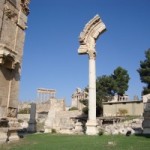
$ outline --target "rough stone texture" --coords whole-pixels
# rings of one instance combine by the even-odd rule
[[[59,101],[56,99],[51,99],[50,104],[50,109],[48,113],[48,116],[45,122],[45,132],[49,132],[49,129],[51,132],[51,129],[56,128],[57,125],[58,127],[57,123],[58,125],[57,120],[56,113],[59,112],[65,111],[65,105],[64,101]]]
[[[143,134],[150,134],[150,94],[145,95],[143,96],[144,108],[144,113],[143,114],[144,120],[142,124],[143,128]]]
[[[83,30],[80,34],[79,40],[80,44],[78,51],[79,54],[88,54],[89,58],[89,104],[89,111],[88,118],[89,116],[87,123],[87,129],[86,133],[89,135],[95,135],[98,133],[97,129],[96,114],[96,67],[95,63],[96,55],[96,48],[95,50],[96,41],[101,34],[106,30],[105,24],[102,21],[98,15],[95,16],[95,17],[88,22],[85,26]]]
[[[79,88],[75,89],[77,90],[72,94],[72,102],[71,107],[75,107],[79,109],[77,110],[81,110],[86,106],[79,101],[81,100],[88,100],[88,93],[86,91],[82,90]]]
[[[37,102],[40,103],[44,103],[48,101],[49,101],[49,99],[53,98],[57,98],[55,97],[56,95],[56,90],[54,89],[38,88],[37,91]]]
[[[54,129],[58,132],[61,133],[73,134],[75,131],[74,132],[75,127],[75,123],[73,119],[71,118],[76,117],[81,115],[81,111],[67,111],[65,110],[65,106],[64,101],[58,101],[55,99],[51,99],[51,106],[49,111],[48,116],[45,122],[45,132],[51,132],[53,128]],[[77,131],[79,129],[78,127]]]
[[[102,124],[104,125],[100,126],[100,130],[103,130],[103,133],[106,135],[111,135],[109,134],[116,135],[121,134],[126,135],[129,130],[131,133],[132,134],[142,134],[143,130],[142,129],[142,123],[143,119],[139,118],[140,119],[135,119],[127,121],[119,122],[120,123],[106,124]]]
[[[20,74],[22,62],[23,47],[24,43],[26,25],[27,21],[27,16],[29,12],[28,3],[29,5],[29,0],[0,0],[0,118],[6,118],[6,117],[10,118],[10,125],[12,121],[11,117],[16,119],[17,115],[18,100],[19,84],[20,78]],[[9,140],[16,139],[14,133],[15,135],[15,128],[17,128],[17,123],[15,120],[15,127],[13,123],[13,129],[9,126],[10,135]]]
[[[110,101],[112,102],[104,102],[103,105],[103,116],[120,116],[119,111],[119,109],[125,109],[127,110],[127,114],[125,115],[138,116],[142,116],[143,112],[143,101],[124,101],[114,102]]]
[[[23,129],[27,130],[28,126],[28,123],[30,119],[30,114],[18,114],[17,117],[18,121],[19,119],[21,129]]]
[[[19,0],[18,1],[12,0],[1,0],[0,5],[0,107],[7,108],[3,114],[0,114],[0,117],[17,117],[15,116],[9,116],[11,112],[14,112],[18,105],[17,99],[18,99],[19,84],[20,78],[20,70],[22,58],[22,54],[24,42],[25,33],[24,31],[26,28],[27,18],[26,13],[21,10],[25,8],[22,7],[23,3],[27,3],[27,0],[23,1]],[[20,20],[22,20],[22,23],[20,23]],[[8,114],[8,109],[10,110]],[[28,7],[27,5],[24,7]]]
[[[3,143],[7,141],[7,137],[8,129],[6,128],[0,128],[0,144]]]
[[[35,103],[31,103],[30,116],[29,124],[28,128],[28,132],[34,133],[35,131],[36,133],[36,104]]]
[[[57,112],[54,120],[53,121],[53,125],[52,127],[58,131],[56,132],[63,133],[61,132],[65,133],[66,131],[66,135],[69,131],[72,134],[81,133],[83,131],[82,124],[78,123],[76,125],[76,120],[73,119],[76,117],[81,116],[81,111],[59,111],[61,112]]]

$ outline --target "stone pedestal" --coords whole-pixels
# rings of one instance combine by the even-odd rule
[[[7,140],[7,136],[8,128],[0,128],[0,144],[3,143],[5,143]]]
[[[9,128],[8,133],[8,138],[9,142],[15,141],[20,139],[20,138],[17,131],[19,129],[15,128]]]
[[[74,132],[78,134],[83,134],[83,124],[81,122],[77,122],[75,125],[75,127]]]
[[[33,133],[37,132],[36,131],[36,121],[29,121],[28,132]]]
[[[98,133],[97,125],[98,125],[96,121],[95,120],[91,121],[93,120],[88,120],[86,124],[86,129],[87,127],[86,132],[86,134],[89,135],[97,135]]]
[[[9,122],[8,133],[7,132],[8,138],[8,140],[9,142],[19,140],[20,138],[18,134],[18,130],[22,129],[21,128],[19,123],[17,119],[15,118],[8,118]]]
[[[20,129],[21,129],[19,125],[19,123],[17,119],[15,118],[1,118],[0,121],[0,143],[4,143],[5,142],[10,141],[10,142],[15,140],[19,140],[18,131]]]
[[[36,104],[35,103],[31,103],[30,116],[29,124],[28,128],[28,132],[34,133],[35,131],[36,133]]]

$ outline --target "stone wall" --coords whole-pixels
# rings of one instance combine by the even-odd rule
[[[142,123],[143,119],[141,118],[135,118],[137,119],[133,119],[119,122],[111,124],[104,124],[99,126],[99,132],[101,132],[106,135],[116,135],[121,134],[126,135],[128,133],[130,134],[128,135],[133,134],[142,134],[143,132]]]
[[[73,134],[74,132],[76,121],[75,122],[74,118],[79,117],[82,115],[82,112],[77,110],[75,111],[67,111],[51,112],[53,111],[49,112],[49,113],[48,117],[45,123],[45,132],[51,132],[52,129],[55,129],[57,132],[62,133],[69,133]]]
[[[113,102],[103,103],[103,116],[117,116],[121,114],[118,114],[120,108],[121,109],[126,109],[128,113],[125,115],[136,116],[142,116],[143,112],[143,108],[144,106],[142,101],[128,101],[124,102]]]
[[[48,115],[45,122],[45,132],[51,132],[53,128],[54,129],[58,132],[62,132],[61,133],[65,131],[66,132],[67,132],[71,133],[72,131],[75,127],[75,123],[73,119],[72,118],[80,116],[83,113],[80,111],[66,111],[65,108],[65,104],[63,100],[56,101],[58,100],[54,99],[51,99],[50,104],[50,109],[48,113]]]

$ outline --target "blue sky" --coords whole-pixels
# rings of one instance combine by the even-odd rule
[[[57,98],[65,98],[68,106],[71,102],[71,95],[77,87],[85,88],[88,84],[88,56],[86,55],[82,56],[78,55],[77,50],[79,46],[78,38],[80,33],[87,22],[97,14],[99,14],[106,26],[107,31],[101,35],[96,44],[97,56],[96,60],[97,76],[112,74],[115,69],[120,66],[127,70],[130,76],[129,88],[126,93],[132,99],[134,95],[138,95],[141,99],[141,92],[144,85],[141,83],[137,69],[139,68],[140,60],[144,60],[145,56],[144,52],[150,47],[150,0],[75,0],[46,0],[42,1],[38,0],[31,0],[30,9],[30,14],[28,20],[28,28],[26,32],[22,70],[22,74],[20,86],[20,94],[19,98],[21,101],[32,100],[36,100],[36,92],[37,88],[57,89]]]

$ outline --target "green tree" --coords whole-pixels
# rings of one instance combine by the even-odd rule
[[[112,99],[112,97],[114,94],[114,81],[112,77],[113,76],[108,76],[104,75],[102,76],[97,78],[96,83],[96,108],[97,116],[101,115],[103,110],[103,106],[102,103],[105,102],[106,102]]]
[[[141,82],[145,83],[146,85],[143,90],[142,93],[142,95],[149,94],[150,92],[150,50],[149,48],[146,52],[145,50],[145,55],[146,59],[144,61],[140,61],[140,68],[137,70],[140,76]]]
[[[112,76],[108,76],[104,75],[102,76],[97,78],[96,83],[96,93],[97,99],[98,99],[102,101],[106,101],[105,102],[109,100],[111,100],[111,99],[114,94],[114,84],[115,84],[113,79]]]
[[[128,72],[124,69],[120,67],[118,67],[115,71],[114,69],[114,74],[109,76],[104,75],[100,77],[97,78],[96,83],[96,115],[99,116],[102,114],[103,110],[103,102],[107,102],[112,99],[115,93],[117,93],[120,96],[124,96],[123,95],[128,88],[128,82],[130,78],[129,77]],[[82,103],[86,106],[87,106],[86,108],[82,111],[87,113],[88,111],[88,105],[87,100],[81,100],[81,104]],[[85,89],[88,93],[88,88],[86,88]]]
[[[126,90],[127,92],[128,88],[128,83],[130,79],[129,75],[127,71],[128,70],[126,70],[121,67],[117,67],[114,71],[114,74],[112,76],[114,80],[115,83],[114,88],[114,92],[118,94],[118,100],[120,96],[123,96],[123,93],[124,95]]]

